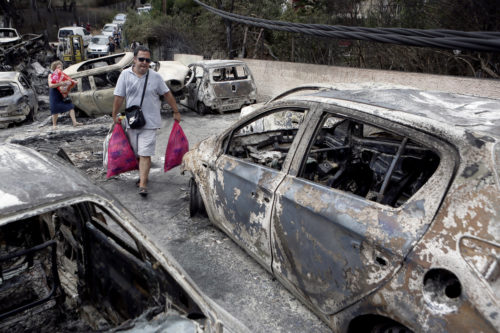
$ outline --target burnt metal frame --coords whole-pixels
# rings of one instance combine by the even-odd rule
[[[28,249],[9,254],[0,258],[0,277],[3,281],[3,271],[1,265],[1,263],[5,262],[14,258],[23,256],[27,256],[28,267],[31,267],[33,265],[33,261],[34,253],[39,252],[43,250],[48,247],[52,247],[51,250],[51,262],[52,260],[51,270],[53,277],[53,284],[51,290],[47,296],[43,298],[28,304],[23,305],[17,308],[4,313],[0,313],[0,321],[8,317],[47,302],[52,299],[57,289],[60,285],[58,274],[57,265],[57,243],[54,239]]]

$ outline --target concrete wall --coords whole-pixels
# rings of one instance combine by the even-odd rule
[[[265,99],[291,88],[308,83],[326,83],[331,84],[368,82],[394,84],[408,86],[424,90],[433,90],[465,94],[500,99],[500,80],[468,78],[438,75],[366,69],[297,63],[243,59],[249,66],[256,82],[260,99]]]

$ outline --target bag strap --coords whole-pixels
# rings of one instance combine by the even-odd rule
[[[142,105],[144,97],[147,84],[149,73],[149,69],[148,67],[148,71],[147,73],[145,82],[142,94],[140,105],[141,108],[142,106]]]

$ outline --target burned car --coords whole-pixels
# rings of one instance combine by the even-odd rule
[[[0,186],[0,296],[0,331],[4,332],[137,331],[147,326],[153,331],[198,332],[248,332],[246,328],[203,294],[170,254],[157,247],[150,236],[129,211],[112,196],[93,184],[68,162],[59,157],[67,157],[63,150],[57,154],[37,152],[24,146],[5,144],[0,147],[0,174],[3,180]]]
[[[96,116],[100,115],[111,114],[114,97],[114,88],[122,70],[129,67],[133,64],[133,52],[125,52],[89,60],[70,66],[63,71],[78,82],[77,86],[74,88],[70,94],[72,101],[76,108],[89,116]],[[177,101],[185,97],[186,91],[184,84],[184,79],[189,71],[188,67],[176,61],[159,61],[151,64],[151,67],[161,75]],[[124,110],[125,104],[124,104],[121,111]]]
[[[23,74],[19,72],[0,72],[0,128],[5,128],[9,126],[9,124],[22,122],[27,120],[32,121],[38,110],[38,104],[36,92],[31,86],[29,82]]]
[[[187,79],[186,84],[188,91],[188,106],[196,111],[201,115],[203,115],[211,111],[222,113],[226,111],[239,110],[242,106],[252,104],[256,102],[257,93],[256,86],[249,68],[243,61],[231,60],[207,60],[194,63],[188,66],[191,70]]]
[[[241,119],[220,135],[207,138],[184,156],[182,169],[192,175],[190,189],[190,215],[205,211],[212,222],[225,232],[337,332],[497,332],[500,328],[500,189],[500,101],[454,94],[399,88],[369,89],[340,89],[327,88],[281,96]]]
[[[0,28],[0,46],[3,48],[11,46],[20,43],[22,40],[21,36],[18,33],[16,29],[12,28]]]

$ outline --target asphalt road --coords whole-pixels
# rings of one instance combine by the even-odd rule
[[[153,158],[147,199],[140,198],[135,182],[138,177],[137,171],[106,179],[102,164],[102,143],[111,123],[111,117],[89,118],[78,118],[85,126],[73,128],[69,117],[60,117],[57,131],[52,131],[47,105],[43,103],[34,123],[0,130],[0,142],[12,142],[34,147],[62,147],[80,169],[96,183],[112,193],[134,213],[140,222],[145,225],[156,240],[159,247],[170,252],[199,286],[203,292],[247,326],[252,332],[330,332],[329,328],[304,306],[263,268],[227,236],[203,217],[189,218],[189,177],[181,175],[178,166],[164,174],[163,170],[165,149],[173,122],[170,112],[162,113],[163,126],[158,135],[156,154]],[[181,125],[191,145],[213,134],[219,133],[239,118],[239,113],[200,116],[186,109],[181,109],[182,117]]]
[[[137,172],[130,172],[105,181],[98,178],[98,183],[111,192],[133,211],[136,216],[157,239],[158,245],[170,252],[206,294],[255,332],[329,332],[328,327],[306,308],[264,269],[219,229],[213,226],[207,218],[199,217],[189,218],[189,177],[181,175],[178,167],[164,173],[163,169],[165,152],[169,134],[173,123],[170,114],[163,114],[163,127],[160,131],[148,187],[149,194],[147,199],[143,199],[139,196],[135,183]],[[191,145],[209,136],[220,132],[238,119],[239,113],[200,116],[190,111],[184,111],[182,115],[181,125]]]

